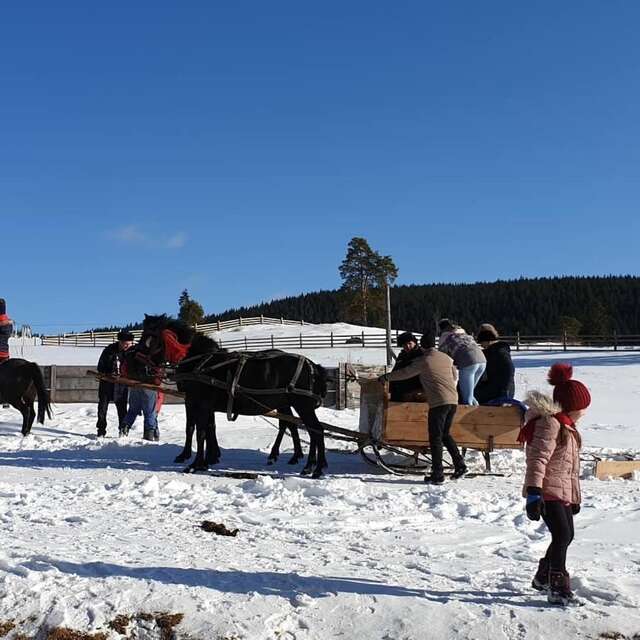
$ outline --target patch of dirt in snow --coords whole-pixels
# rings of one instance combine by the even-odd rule
[[[5,636],[16,627],[15,623],[12,619],[8,621],[0,622],[0,638],[1,638]]]

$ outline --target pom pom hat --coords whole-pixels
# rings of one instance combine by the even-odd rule
[[[561,363],[557,363],[552,366],[548,374],[548,380],[551,385],[554,386],[553,399],[560,404],[565,412],[579,411],[587,408],[591,402],[591,397],[588,389],[584,384],[576,380],[572,379],[573,371],[571,364]]]

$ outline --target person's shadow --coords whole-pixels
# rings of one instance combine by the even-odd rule
[[[530,608],[543,606],[547,601],[528,597],[524,600],[520,599],[524,594],[515,590],[488,591],[476,590],[453,590],[435,591],[427,588],[412,588],[384,583],[373,579],[331,576],[306,576],[291,572],[221,570],[172,567],[138,567],[99,562],[79,563],[53,559],[46,556],[37,556],[22,565],[33,571],[48,571],[55,569],[61,572],[91,579],[114,577],[122,577],[192,587],[206,587],[229,593],[246,594],[255,592],[264,595],[278,596],[292,600],[301,594],[317,598],[344,593],[377,596],[411,597],[424,598],[430,601],[444,603],[452,600],[482,605],[504,604],[511,607],[518,606]]]

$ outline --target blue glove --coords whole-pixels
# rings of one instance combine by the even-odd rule
[[[541,489],[536,487],[527,487],[526,506],[527,517],[531,520],[538,521],[544,512],[544,502]]]

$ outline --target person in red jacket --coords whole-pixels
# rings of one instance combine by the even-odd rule
[[[573,516],[580,511],[581,497],[579,480],[581,437],[576,425],[591,402],[590,393],[584,384],[572,378],[572,365],[559,363],[552,366],[548,375],[549,383],[554,387],[553,399],[539,392],[530,392],[524,403],[530,407],[519,439],[526,444],[526,471],[523,490],[527,515],[532,520],[543,519],[551,534],[551,542],[544,557],[539,560],[537,572],[531,584],[535,589],[548,592],[549,603],[563,606],[584,604],[571,592],[570,577],[566,567],[566,557],[568,548],[574,537]]]
[[[9,347],[9,339],[13,333],[13,321],[8,316],[6,312],[6,303],[4,299],[0,298],[0,364],[10,358]]]

